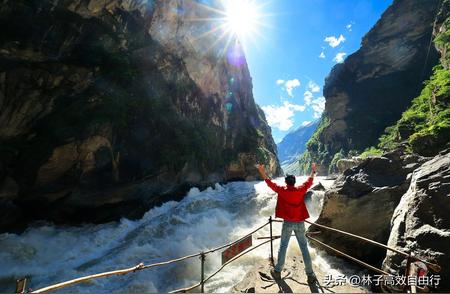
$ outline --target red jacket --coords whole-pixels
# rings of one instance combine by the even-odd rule
[[[307,190],[311,187],[313,182],[313,178],[309,177],[307,181],[300,186],[296,187],[292,186],[280,186],[274,183],[269,179],[264,180],[270,188],[278,194],[275,216],[283,219],[287,221],[296,222],[304,221],[305,219],[309,218],[309,214],[307,210],[306,206],[304,202],[304,197]]]

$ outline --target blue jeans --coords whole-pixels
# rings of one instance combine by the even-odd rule
[[[311,259],[307,245],[307,240],[305,236],[305,227],[304,222],[292,222],[284,221],[283,224],[280,244],[277,263],[275,269],[277,272],[281,272],[283,268],[285,261],[286,254],[288,246],[292,231],[294,231],[296,237],[302,254],[305,267],[305,271],[307,275],[313,274],[312,264]]]

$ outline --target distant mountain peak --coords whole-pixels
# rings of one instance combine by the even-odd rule
[[[306,149],[306,144],[310,138],[317,128],[320,120],[316,120],[306,125],[298,127],[297,129],[287,134],[277,146],[278,148],[278,154],[280,162],[285,163],[291,163],[297,159]]]

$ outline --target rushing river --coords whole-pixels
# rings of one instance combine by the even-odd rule
[[[150,210],[139,221],[124,220],[98,225],[87,225],[79,227],[66,227],[40,223],[30,226],[23,234],[0,234],[0,292],[14,292],[15,279],[25,277],[29,279],[28,288],[36,289],[59,282],[90,274],[131,267],[140,263],[151,264],[195,253],[224,244],[237,239],[267,221],[274,212],[276,196],[263,182],[236,182],[223,185],[218,185],[201,192],[194,187],[181,202],[168,202],[161,206]],[[200,274],[200,260],[195,258],[172,265],[149,269],[126,275],[99,279],[91,282],[69,287],[59,291],[66,293],[82,292],[86,293],[165,292],[192,285],[199,282]],[[269,257],[270,247],[266,244],[231,264],[207,283],[204,289],[209,292],[225,292],[240,281],[253,264]],[[322,204],[322,193],[315,193],[307,203],[309,210],[313,217],[317,216]],[[206,275],[221,266],[221,256],[219,252],[206,256]],[[288,255],[299,254],[298,244],[291,239]],[[313,262],[322,267],[327,267],[327,263],[313,251]],[[266,227],[255,236],[268,236],[270,228]],[[273,226],[276,234],[280,231],[281,225],[277,223]],[[260,242],[254,238],[254,244]],[[279,247],[276,241],[275,250]],[[316,182],[325,180],[318,178]]]

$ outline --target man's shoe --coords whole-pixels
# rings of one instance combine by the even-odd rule
[[[309,273],[311,274],[307,274],[307,283],[310,284],[314,283],[318,280],[317,279],[314,273]]]
[[[281,272],[276,271],[273,267],[270,271],[271,274],[273,278],[279,280],[277,279],[281,279]]]

